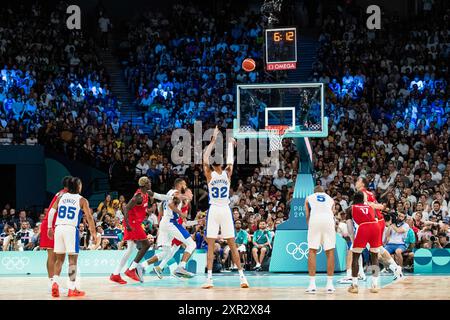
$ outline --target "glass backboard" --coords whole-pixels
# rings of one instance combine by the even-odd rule
[[[284,84],[263,84],[237,85],[237,117],[234,121],[233,131],[234,137],[238,139],[251,138],[262,138],[270,136],[265,127],[281,125],[290,127],[286,131],[285,137],[326,137],[328,134],[328,119],[324,115],[324,85],[321,83],[288,83]]]

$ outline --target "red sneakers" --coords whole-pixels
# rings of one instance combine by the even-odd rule
[[[134,280],[139,282],[140,281],[136,271],[136,269],[131,270],[129,269],[128,268],[125,272],[125,275]]]
[[[55,281],[52,285],[51,291],[52,295],[52,297],[60,297],[59,291],[59,287],[57,283]]]
[[[84,291],[80,291],[76,289],[72,290],[73,289],[69,289],[68,292],[68,297],[76,297],[85,296],[85,292]]]
[[[120,274],[118,275],[111,274],[110,279],[111,281],[121,284],[127,284],[127,280],[126,282],[125,280],[121,278]]]

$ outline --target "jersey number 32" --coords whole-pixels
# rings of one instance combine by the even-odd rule
[[[228,189],[229,188],[225,187],[220,188],[220,192],[218,187],[214,187],[212,188],[211,189],[211,196],[214,198],[225,198],[227,197],[227,193]]]

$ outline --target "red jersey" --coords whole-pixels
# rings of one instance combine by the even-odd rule
[[[375,196],[372,192],[367,190],[368,189],[362,189],[361,192],[362,192],[366,195],[367,199],[368,202],[377,203],[378,203]],[[382,219],[384,218],[383,215],[380,210],[376,209],[375,211],[378,219]]]
[[[363,204],[356,204],[351,206],[351,214],[354,221],[358,226],[362,224],[363,223],[374,222],[375,220],[375,215],[374,211],[369,205]]]
[[[58,198],[58,197],[66,192],[64,189],[62,189],[57,193],[56,193],[51,202],[49,206],[46,214],[44,219],[42,223],[46,225],[48,224],[48,217],[50,209],[51,209]],[[54,214],[53,220],[52,223],[53,228],[55,227],[56,217],[57,219],[57,214]]]
[[[135,192],[135,196],[139,194],[142,196],[142,202],[140,205],[136,205],[128,212],[129,218],[129,220],[135,220],[137,224],[138,223],[140,224],[145,220],[146,216],[146,212],[148,205],[148,193],[142,193],[140,189],[139,189]]]

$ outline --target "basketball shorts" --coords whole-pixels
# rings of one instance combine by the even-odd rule
[[[159,228],[158,234],[157,241],[158,246],[172,246],[174,238],[182,243],[187,244],[188,239],[190,238],[190,234],[182,225],[175,222],[161,222]]]
[[[310,219],[308,233],[308,248],[318,250],[321,245],[325,251],[335,248],[336,242],[336,237],[335,224],[334,220],[331,216],[330,218]]]
[[[48,224],[47,220],[45,220],[41,223],[40,228],[40,241],[39,245],[41,249],[53,249],[54,247],[54,239],[50,239],[48,236]]]
[[[147,235],[143,227],[142,228],[142,223],[138,221],[131,220],[129,221],[130,227],[133,229],[130,231],[128,231],[125,224],[125,220],[123,223],[124,229],[124,238],[122,238],[126,241],[130,240],[133,241],[140,241],[145,240],[147,239]]]
[[[367,223],[363,223],[359,225],[357,231],[356,231],[352,248],[365,249],[368,243],[371,249],[375,249],[380,247],[380,238],[379,233],[380,235],[379,227],[377,222],[371,222]]]
[[[54,238],[54,252],[57,254],[79,254],[79,230],[75,226],[69,225],[58,225],[55,227]]]
[[[206,232],[205,234],[207,238],[217,238],[219,234],[219,228],[220,230],[220,235],[225,239],[235,238],[234,219],[231,210],[228,206],[223,206],[211,205],[207,213],[206,220]]]

